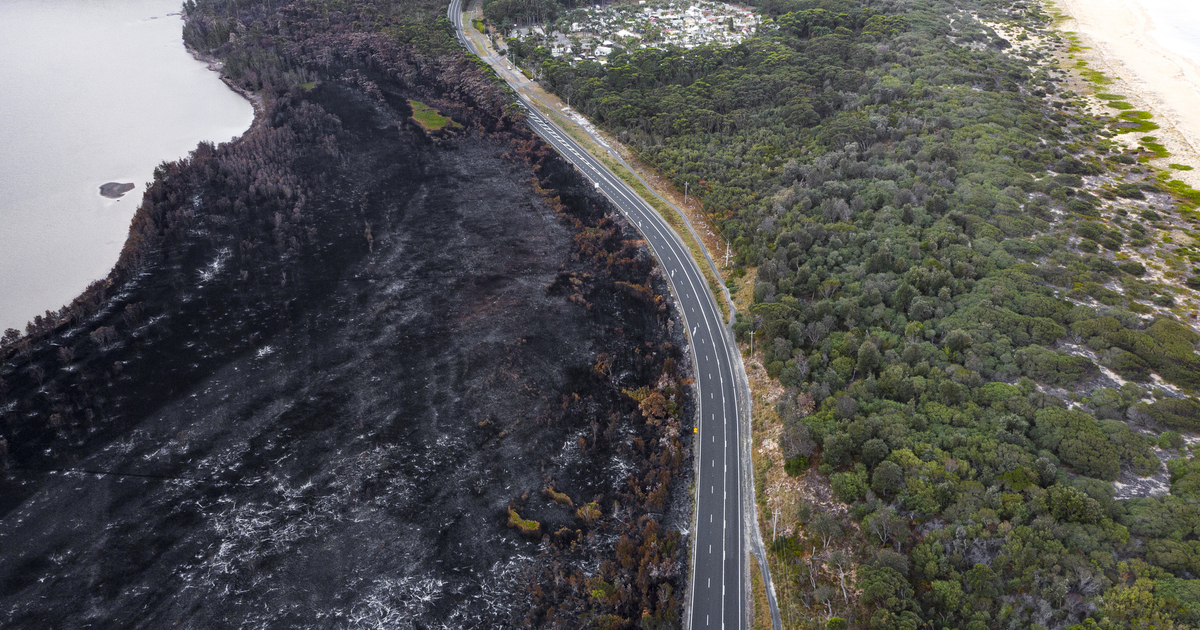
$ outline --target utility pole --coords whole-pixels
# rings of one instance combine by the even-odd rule
[[[727,248],[725,256],[725,267],[729,267],[730,250],[730,246],[728,240],[726,244]]]
[[[750,331],[751,342],[750,353],[750,357],[752,360],[753,356],[753,346],[755,331],[751,330],[753,331]]]
[[[689,183],[685,181],[685,195],[684,204],[686,207],[688,200],[688,189]]]

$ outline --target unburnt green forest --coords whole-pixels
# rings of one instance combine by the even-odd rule
[[[761,0],[757,6],[772,19],[755,37],[733,48],[615,50],[604,64],[560,61],[535,42],[509,40],[509,55],[682,188],[686,182],[737,254],[731,286],[753,277],[753,304],[739,314],[734,330],[743,342],[754,332],[758,359],[786,391],[777,403],[787,474],[831,491],[833,502],[812,494],[787,514],[772,514],[760,495],[760,518],[800,524],[771,543],[771,565],[787,628],[1175,628],[1200,625],[1200,473],[1185,438],[1200,428],[1200,360],[1191,293],[1193,200],[1187,191],[1146,166],[1144,151],[1120,149],[1110,138],[1132,130],[1128,117],[1084,117],[1050,54],[1061,41],[1038,3],[979,0]],[[1003,22],[1047,42],[1042,51],[1020,55],[989,26]]]

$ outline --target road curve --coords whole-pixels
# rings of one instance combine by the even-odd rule
[[[699,404],[699,419],[696,443],[697,478],[695,483],[696,515],[692,551],[692,577],[687,598],[686,626],[694,630],[722,629],[739,630],[747,626],[748,616],[744,525],[742,435],[739,411],[744,403],[739,396],[740,353],[730,339],[715,300],[702,273],[684,243],[659,214],[622,181],[518,93],[518,98],[527,111],[529,126],[575,166],[638,228],[666,273],[689,335]],[[464,30],[462,0],[451,0],[448,15],[459,39],[467,50],[487,61],[508,83],[520,86],[526,77],[506,68],[507,63],[479,48]]]

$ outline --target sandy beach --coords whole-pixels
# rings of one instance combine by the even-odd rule
[[[1166,48],[1151,33],[1156,26],[1144,9],[1134,0],[1056,0],[1054,5],[1071,17],[1061,25],[1062,30],[1075,32],[1087,50],[1075,54],[1088,62],[1091,68],[1102,72],[1114,82],[1110,85],[1097,87],[1098,91],[1120,94],[1136,109],[1151,112],[1161,128],[1151,133],[1171,154],[1169,158],[1154,161],[1155,166],[1166,168],[1169,163],[1183,164],[1198,170],[1172,172],[1175,177],[1200,189],[1200,64]],[[1123,143],[1135,144],[1142,134],[1132,133],[1116,137]]]

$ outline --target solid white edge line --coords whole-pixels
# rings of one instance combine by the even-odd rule
[[[678,234],[669,228],[666,230],[673,238],[664,233],[663,226],[664,228],[663,219],[647,203],[635,194],[630,198],[631,191],[623,181],[618,183],[612,179],[606,171],[599,170],[593,165],[594,159],[589,155],[585,157],[580,156],[590,168],[598,173],[599,177],[607,184],[616,191],[617,195],[624,198],[631,203],[636,210],[650,220],[651,226],[669,250],[674,250],[682,246]],[[710,314],[710,310],[715,310],[715,303],[711,295],[709,295],[709,300],[699,300],[701,304],[702,318],[708,330],[709,337],[713,338],[713,328],[709,320],[710,315],[718,321],[724,322],[720,317],[715,316],[715,313]],[[695,291],[696,280],[693,276],[698,270],[697,266],[682,265],[690,287]],[[740,609],[741,591],[741,573],[740,560],[742,552],[740,543],[739,542],[737,553],[739,560],[738,579],[739,607]],[[740,432],[738,425],[740,422],[740,414],[735,411],[735,425],[734,430],[736,439]],[[723,534],[722,539],[723,557],[727,557],[724,532],[727,519],[723,518]],[[725,412],[724,405],[725,401],[723,387],[723,378],[721,390],[722,388],[723,399],[722,410],[726,420],[725,424],[728,425],[728,417]],[[694,615],[694,592],[695,588],[693,587],[689,603]],[[656,255],[658,252],[649,238],[647,238],[647,244]],[[722,582],[724,591],[726,579],[724,579],[725,571],[725,564],[723,561],[722,570]],[[722,625],[724,622],[725,596],[722,596]],[[675,290],[673,276],[668,276],[668,284]],[[643,227],[640,221],[636,221],[640,232],[643,231],[643,236],[650,236],[641,229]],[[574,144],[573,139],[569,141],[560,137],[558,139],[565,144]],[[620,203],[616,203],[617,209],[626,214],[627,213]],[[723,475],[723,491],[727,486],[727,475]],[[728,457],[727,447],[728,442],[727,437],[723,445],[726,447],[726,457]],[[693,553],[693,576],[694,578],[695,570],[695,558]],[[740,492],[740,466],[737,466],[738,470],[739,486]],[[720,353],[718,353],[717,363],[721,363]],[[732,378],[732,365],[725,366],[730,370]],[[726,358],[730,359],[731,357],[726,349]],[[692,353],[695,358],[694,342],[693,343]],[[686,313],[681,311],[686,323]],[[725,512],[724,500],[722,510],[724,516]],[[724,345],[724,335],[721,335],[722,339],[722,345]],[[541,117],[540,112],[535,112],[537,116]],[[659,256],[660,263],[664,258]],[[737,456],[740,460],[740,449]],[[608,197],[607,191],[602,191]],[[684,294],[690,298],[691,294]],[[699,506],[699,502],[697,500],[697,510]],[[710,399],[712,399],[712,394],[710,391]],[[552,145],[556,144],[552,141],[550,141]],[[700,291],[696,291],[698,296]],[[560,148],[555,145],[556,149]]]

